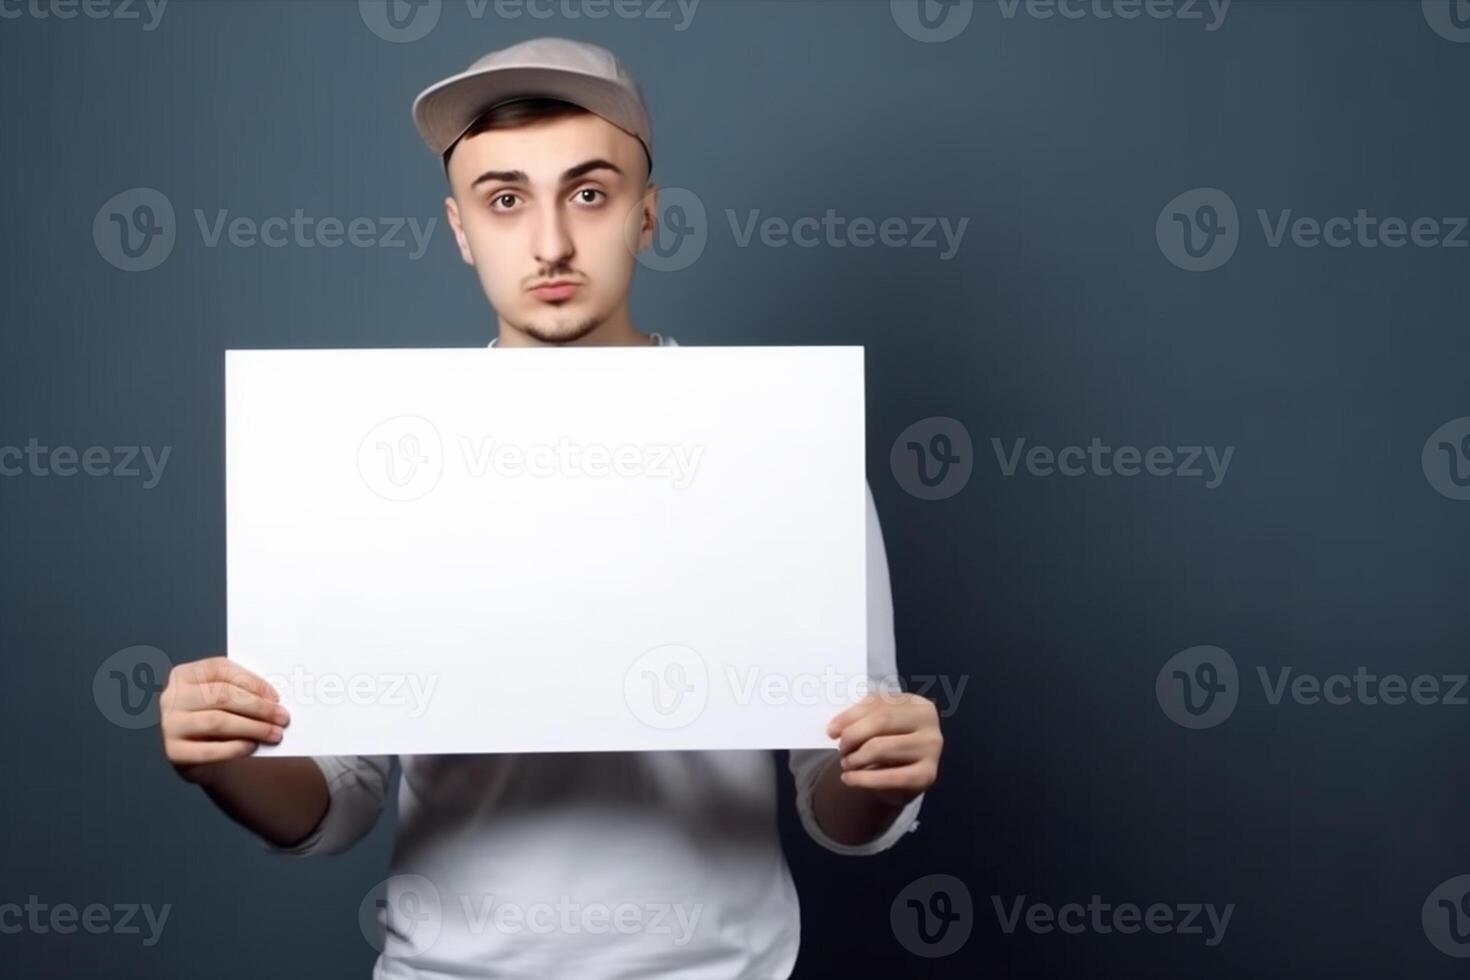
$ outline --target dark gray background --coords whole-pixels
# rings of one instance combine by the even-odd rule
[[[672,274],[639,269],[633,322],[692,344],[862,344],[868,349],[868,467],[890,554],[902,672],[969,678],[919,831],[879,858],[840,858],[817,849],[783,813],[789,858],[801,892],[804,936],[798,975],[1087,977],[1456,976],[1466,969],[1427,939],[1419,911],[1433,888],[1470,868],[1467,707],[1268,704],[1255,671],[1464,673],[1470,504],[1436,493],[1419,461],[1430,432],[1470,412],[1465,321],[1470,250],[1268,247],[1255,209],[1310,215],[1465,216],[1470,46],[1436,34],[1417,2],[1235,2],[1220,30],[1176,19],[1041,19],[981,2],[960,37],[929,45],[906,36],[884,2],[702,2],[687,31],[652,19],[472,19],[452,0],[427,39],[390,44],[367,29],[355,2],[172,2],[154,32],[120,20],[0,19],[0,209],[6,227],[0,313],[0,444],[172,446],[159,486],[119,478],[0,477],[0,647],[9,798],[0,811],[0,901],[173,903],[160,944],[120,935],[0,935],[0,972],[19,976],[366,977],[375,954],[357,929],[357,903],[383,873],[392,817],[347,857],[297,862],[268,856],[162,762],[155,730],[123,731],[92,700],[93,674],[114,650],[151,643],[181,661],[225,649],[221,352],[230,347],[483,346],[495,321],[442,222],[443,175],[408,120],[413,95],[486,51],[541,32],[593,40],[617,50],[640,78],[655,122],[658,182],[695,190],[710,212],[710,245],[694,265]],[[1001,476],[989,440],[1085,445],[1094,435],[1111,444],[1236,446],[1226,481]],[[429,253],[414,262],[404,249],[203,248],[192,209],[240,214],[438,218]],[[1004,933],[991,900],[1113,901],[1235,903],[1225,941],[1208,949],[1199,936]],[[723,211],[785,216],[970,218],[959,255],[944,263],[933,248],[736,248]],[[1224,647],[1241,667],[1240,706],[1219,728],[1186,731],[1161,711],[1153,680],[1170,655],[1201,643]],[[1166,202],[1195,186],[1225,189],[1240,209],[1242,242],[1221,269],[1191,274],[1166,260],[1153,229]],[[178,210],[179,243],[158,269],[127,274],[102,259],[90,229],[104,201],[131,187],[157,188]],[[931,415],[959,419],[974,439],[974,476],[954,497],[926,502],[902,490],[887,462],[897,434]],[[970,941],[947,959],[915,957],[890,929],[889,904],[915,878],[957,875],[973,898]]]

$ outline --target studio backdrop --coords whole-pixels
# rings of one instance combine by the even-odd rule
[[[1456,977],[1470,958],[1470,373],[1469,5],[1463,0],[860,0],[779,3],[751,0],[0,0],[0,249],[0,685],[9,790],[0,820],[0,973],[30,977],[367,977],[377,954],[361,910],[384,874],[393,813],[347,856],[296,861],[268,854],[164,763],[153,701],[170,665],[225,651],[223,353],[228,348],[485,347],[496,320],[444,221],[445,173],[414,132],[408,107],[422,87],[495,48],[547,33],[606,45],[638,74],[657,132],[660,226],[635,273],[632,320],[687,345],[862,345],[866,352],[866,463],[891,567],[900,672],[906,687],[936,701],[947,741],[916,831],[879,856],[846,858],[817,848],[800,830],[782,769],[782,833],[801,899],[800,977]]]

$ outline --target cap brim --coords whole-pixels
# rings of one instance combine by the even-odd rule
[[[414,101],[412,111],[415,124],[423,140],[437,155],[442,156],[485,111],[500,103],[525,98],[544,97],[565,100],[606,118],[635,118],[640,111],[622,88],[602,78],[560,68],[523,67],[470,71],[448,78],[424,90]]]

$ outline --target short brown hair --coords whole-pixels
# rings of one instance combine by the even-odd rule
[[[458,143],[465,138],[490,130],[517,128],[537,122],[581,114],[590,114],[588,109],[563,100],[547,97],[529,97],[500,104],[481,114],[459,138],[443,153],[442,160],[447,174],[449,159]],[[651,160],[644,146],[648,172],[645,181],[651,174]]]

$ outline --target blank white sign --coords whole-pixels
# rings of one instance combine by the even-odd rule
[[[866,678],[864,384],[862,347],[617,347],[247,351],[226,352],[228,655],[275,684],[293,718],[275,755],[830,748],[825,723],[861,695]]]

